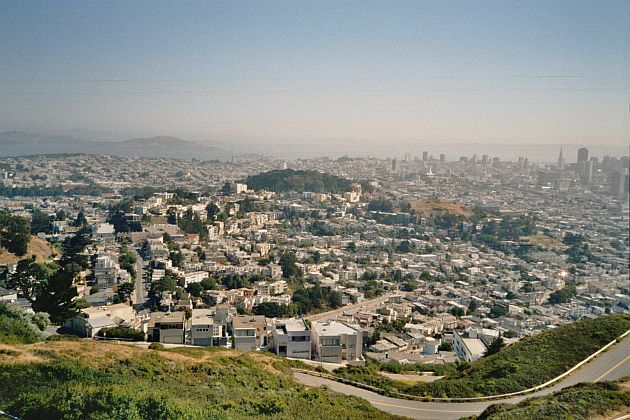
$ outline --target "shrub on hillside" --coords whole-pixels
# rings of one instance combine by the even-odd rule
[[[148,348],[151,350],[159,350],[157,351],[163,350],[165,349],[164,345],[160,343],[154,342],[150,344]]]
[[[102,329],[98,331],[97,336],[105,338],[117,339],[133,341],[144,341],[144,332],[132,328],[126,327],[108,327]]]
[[[31,317],[22,309],[6,303],[0,303],[0,343],[5,343],[16,344],[23,343],[28,344],[37,342],[43,339],[40,329],[33,323]]]

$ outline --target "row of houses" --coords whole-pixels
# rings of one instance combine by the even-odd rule
[[[142,311],[137,313],[127,304],[110,305],[83,309],[78,315],[69,319],[65,324],[65,328],[84,338],[98,337],[99,331],[105,328],[125,327],[144,332],[147,341],[178,345],[187,344],[198,346],[221,346],[250,351],[269,349],[282,356],[300,359],[314,359],[322,362],[333,363],[362,360],[363,330],[359,325],[336,321],[311,323],[301,318],[277,319],[269,319],[262,315],[238,315],[234,306],[222,305],[209,309],[193,309],[188,318],[185,311],[163,312],[154,312]]]

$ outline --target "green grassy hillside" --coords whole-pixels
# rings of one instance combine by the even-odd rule
[[[413,385],[385,378],[377,372],[375,367],[358,368],[350,367],[336,370],[335,373],[342,377],[362,382],[388,390],[430,397],[470,397],[488,395],[495,395],[523,390],[542,384],[566,371],[606,344],[619,336],[630,328],[630,315],[614,315],[586,321],[571,323],[523,340],[502,350],[496,354],[470,364],[460,364],[457,369],[452,369],[443,379],[430,383],[420,383]]]
[[[222,349],[196,349],[184,348],[167,351],[145,350],[130,346],[84,341],[57,341],[26,345],[0,344],[0,409],[24,419],[198,419],[223,418],[232,419],[256,416],[283,419],[308,418],[383,419],[392,417],[373,408],[366,402],[357,398],[338,395],[324,389],[310,389],[296,383],[292,378],[289,362],[265,353],[246,353]]]
[[[528,399],[516,405],[504,404],[492,405],[476,418],[480,420],[525,420],[546,418],[561,419],[584,420],[591,419],[601,416],[607,418],[612,418],[622,415],[630,410],[630,390],[616,383],[607,382],[591,384],[581,384],[567,388],[546,396]]]

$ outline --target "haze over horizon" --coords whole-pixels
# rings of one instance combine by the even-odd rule
[[[233,150],[284,155],[399,154],[427,148],[434,153],[473,149],[479,144],[507,145],[500,153],[549,147],[550,161],[557,157],[556,145],[586,145],[596,151],[625,151],[630,143],[630,3],[622,1],[588,2],[425,2],[275,2],[271,3],[245,2],[34,2],[7,1],[0,6],[0,63],[0,131],[21,130],[46,134],[60,133],[101,140],[168,135],[210,144],[229,145]]]

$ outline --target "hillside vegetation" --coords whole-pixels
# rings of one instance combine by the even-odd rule
[[[40,331],[48,327],[47,315],[43,314],[37,314],[29,315],[22,309],[0,302],[0,343],[14,344],[33,343],[40,341],[44,338]]]
[[[277,192],[287,192],[291,191],[302,192],[335,193],[343,193],[351,190],[352,181],[347,179],[328,174],[310,170],[297,170],[287,169],[285,170],[275,170],[247,177],[245,181],[249,188],[257,190],[267,190]]]
[[[526,338],[492,355],[470,364],[464,363],[458,364],[457,368],[446,372],[444,379],[429,383],[420,383],[412,385],[384,377],[377,371],[378,365],[372,365],[365,367],[347,367],[334,371],[338,376],[376,386],[389,391],[393,391],[429,397],[470,397],[502,394],[524,390],[542,384],[566,371],[626,331],[630,328],[630,315],[613,315],[592,320],[570,323],[532,337]]]
[[[555,392],[546,396],[527,399],[515,405],[507,404],[496,404],[489,407],[476,419],[480,420],[525,420],[546,418],[582,420],[591,419],[601,416],[608,418],[614,418],[630,411],[630,389],[626,386],[610,382],[602,383],[580,384]]]
[[[25,419],[189,419],[261,417],[283,419],[307,418],[380,419],[393,418],[357,398],[338,395],[324,389],[310,389],[296,383],[291,376],[290,362],[266,353],[250,353],[216,348],[202,349],[181,348],[168,351],[144,350],[131,346],[85,341],[56,341],[30,345],[10,346],[0,344],[0,410]]]
[[[25,254],[25,256],[35,256],[37,262],[44,262],[49,260],[55,251],[53,247],[47,241],[36,236],[31,236]],[[20,257],[4,248],[0,248],[0,265],[14,264],[24,257],[24,256]]]

